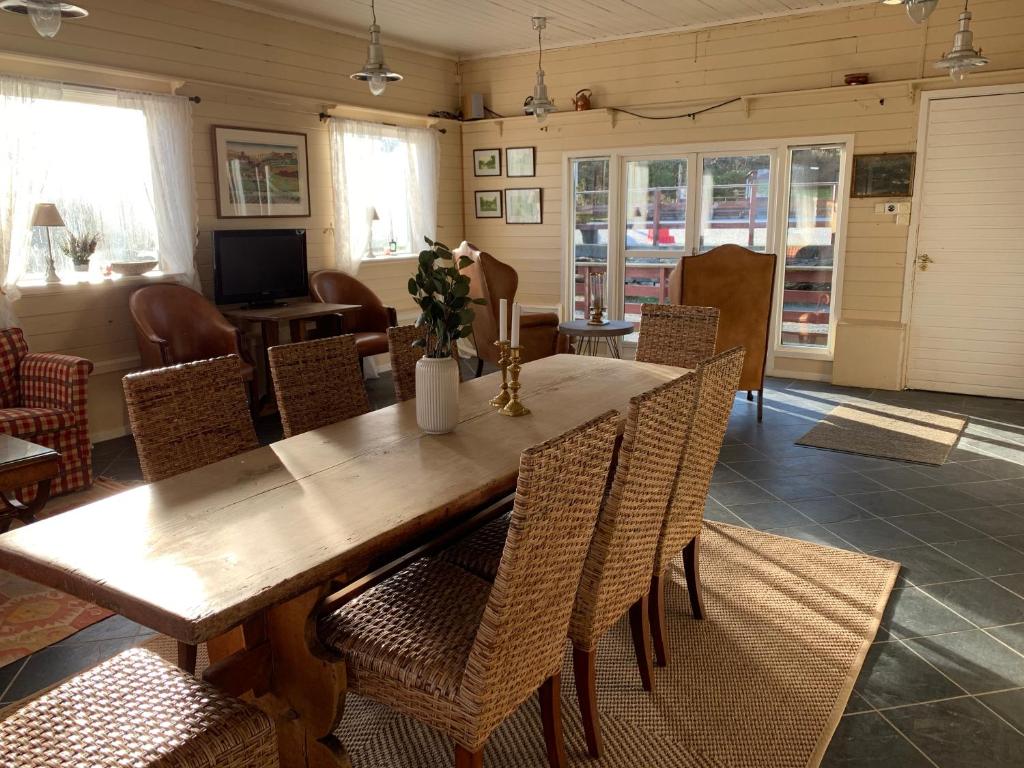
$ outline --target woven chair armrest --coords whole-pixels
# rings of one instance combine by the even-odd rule
[[[20,403],[23,407],[46,408],[71,411],[84,422],[88,378],[95,366],[87,359],[68,355],[45,353],[29,353],[22,360],[20,367],[21,389]]]

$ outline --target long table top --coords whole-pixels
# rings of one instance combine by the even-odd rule
[[[460,422],[453,434],[428,436],[416,427],[414,399],[266,446],[194,471],[128,491],[0,536],[0,567],[107,608],[183,642],[198,643],[223,633],[256,613],[323,584],[339,574],[358,576],[369,562],[395,551],[515,487],[520,452],[613,408],[624,412],[630,397],[684,373],[683,369],[600,358],[560,355],[524,365],[521,396],[533,414],[519,418],[502,417],[488,403],[501,382],[497,374],[466,382],[460,387]]]

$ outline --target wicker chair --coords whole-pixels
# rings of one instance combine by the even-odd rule
[[[642,308],[640,331],[635,357],[636,361],[676,366],[691,369],[714,355],[720,312],[716,307],[644,304]]]
[[[674,558],[682,551],[684,560],[684,571],[694,618],[701,619],[705,614],[700,588],[699,569],[699,536],[708,492],[714,468],[717,462],[743,368],[745,353],[743,347],[736,347],[714,357],[699,367],[700,391],[691,434],[680,463],[672,498],[655,554],[655,564],[650,593],[650,619],[657,662],[664,667],[669,659],[664,595],[670,566]]]
[[[279,411],[285,438],[289,437],[369,412],[370,406],[362,375],[360,359],[355,337],[351,334],[273,347],[267,351]]]
[[[144,480],[151,483],[202,467],[258,447],[259,443],[252,424],[243,383],[238,373],[240,361],[236,355],[222,357],[130,374],[124,377],[123,386],[129,417]],[[195,671],[196,647],[179,643],[179,664],[188,671]]]
[[[602,747],[596,693],[596,662],[598,643],[605,633],[628,611],[641,680],[646,691],[654,688],[648,621],[648,592],[653,571],[654,551],[663,526],[680,459],[687,442],[699,390],[699,375],[691,373],[631,399],[613,482],[602,509],[577,594],[569,635],[573,645],[574,675],[588,749],[592,756],[599,759]],[[500,518],[443,553],[440,557],[483,578],[493,578],[507,532],[508,518]]]
[[[508,539],[493,585],[446,561],[424,558],[320,620],[319,637],[347,659],[349,689],[373,698],[446,733],[455,743],[455,765],[460,768],[482,767],[485,745],[492,731],[539,687],[549,763],[554,767],[566,764],[559,709],[560,670],[574,596],[601,503],[616,437],[618,414],[611,412],[523,453]]]
[[[413,346],[413,342],[425,338],[425,328],[412,325],[390,327],[387,331],[390,362],[393,377],[396,400],[400,402],[416,398],[415,377],[416,364],[424,353],[424,348]],[[459,364],[459,372],[460,382],[465,378],[457,346],[453,346],[452,356]]]
[[[0,712],[0,765],[27,768],[66,768],[72,766],[106,768],[277,768],[279,761],[273,721],[261,711],[237,699],[227,697],[208,684],[176,669],[154,654],[142,649],[131,649],[35,697]],[[237,379],[237,361],[233,372]]]

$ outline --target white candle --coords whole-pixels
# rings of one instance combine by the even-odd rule
[[[511,347],[518,348],[520,340],[520,328],[521,308],[520,304],[516,303],[513,306],[511,337]]]
[[[500,299],[499,316],[499,341],[503,342],[508,341],[508,304],[507,299]]]

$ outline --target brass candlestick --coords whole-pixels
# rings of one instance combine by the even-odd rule
[[[499,357],[498,364],[501,371],[502,379],[501,389],[497,395],[489,401],[492,406],[501,409],[508,403],[510,399],[507,373],[509,364],[511,360],[510,351],[510,342],[498,340],[494,343],[499,349]]]
[[[510,347],[511,360],[508,369],[510,376],[508,387],[510,395],[508,403],[500,410],[501,414],[514,417],[523,416],[529,414],[530,410],[522,404],[519,398],[519,391],[521,387],[519,380],[521,351],[520,347]]]

